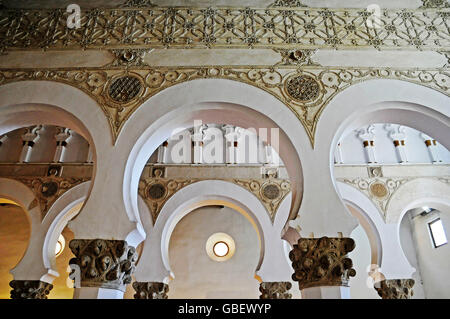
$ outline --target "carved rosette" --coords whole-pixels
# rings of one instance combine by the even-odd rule
[[[169,285],[159,282],[133,282],[133,288],[135,289],[136,293],[134,296],[135,299],[168,299],[167,294],[169,290]]]
[[[375,284],[375,288],[379,295],[383,299],[411,299],[413,295],[413,287],[416,282],[412,279],[395,279],[391,280],[384,280],[379,282]]]
[[[49,283],[43,282],[39,280],[12,280],[9,284],[12,289],[10,293],[11,293],[11,299],[47,299],[47,296],[50,292],[53,287],[53,285]]]
[[[349,238],[333,238],[323,237],[321,238],[300,238],[292,250],[289,255],[294,271],[292,278],[294,281],[298,281],[300,289],[323,286],[348,286],[349,278],[356,275],[356,271],[352,268],[353,264],[351,259],[346,256],[355,248],[355,243],[353,239]]]
[[[134,247],[128,245],[126,241],[122,240],[84,239],[75,239],[70,242],[69,246],[76,257],[71,259],[69,262],[73,270],[70,278],[78,273],[75,269],[79,267],[79,271],[81,278],[81,287],[97,287],[115,289],[125,291],[126,285],[131,283],[132,279],[131,276],[135,269],[135,263],[137,259],[136,251]]]
[[[292,296],[288,291],[292,288],[292,284],[289,282],[262,282],[259,289],[261,293],[260,299],[290,299],[293,297]]]
[[[290,191],[291,189],[289,180],[278,179],[272,178],[267,179],[263,179],[259,180],[255,179],[249,180],[237,179],[233,180],[234,183],[243,187],[247,189],[253,193],[261,202],[266,208],[268,212],[271,219],[272,223],[274,222],[277,210],[280,204]]]

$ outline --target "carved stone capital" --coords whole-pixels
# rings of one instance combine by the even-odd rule
[[[54,285],[38,280],[13,280],[8,284],[14,289],[10,291],[11,295],[11,299],[47,299],[47,296],[50,292]]]
[[[136,251],[134,247],[128,245],[126,241],[122,240],[84,239],[75,239],[70,242],[69,247],[77,258],[72,258],[69,262],[73,270],[71,274],[71,279],[75,275],[79,274],[81,278],[81,287],[97,287],[115,289],[125,291],[126,285],[131,283],[132,279],[131,276],[135,269],[135,263],[137,259]]]
[[[293,297],[292,296],[288,291],[292,288],[292,284],[289,282],[262,282],[259,289],[261,293],[260,299],[290,299]]]
[[[413,287],[416,282],[412,279],[393,279],[391,280],[384,280],[376,283],[374,287],[377,292],[382,299],[410,299],[413,295]]]
[[[353,264],[351,259],[346,256],[355,248],[355,243],[353,239],[349,238],[333,238],[323,237],[321,238],[300,238],[297,243],[291,251],[289,255],[294,271],[292,277],[294,281],[298,281],[300,289],[323,286],[348,286],[349,278],[356,275],[356,271],[352,268]]]
[[[135,289],[136,293],[134,296],[135,299],[166,299],[168,298],[167,294],[169,290],[169,285],[159,282],[133,282],[133,288]]]

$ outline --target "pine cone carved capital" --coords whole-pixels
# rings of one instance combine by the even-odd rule
[[[133,282],[133,288],[135,289],[136,293],[134,296],[135,299],[168,299],[167,294],[169,290],[169,285],[159,282]]]
[[[80,239],[75,239],[70,242],[69,246],[76,257],[71,259],[69,262],[73,270],[70,276],[73,280],[75,275],[80,275],[81,287],[97,287],[115,289],[125,291],[126,285],[131,283],[132,279],[131,276],[135,269],[135,263],[137,259],[136,251],[134,247],[128,245],[126,241],[120,240],[110,240],[96,239],[92,240]]]
[[[47,296],[50,292],[53,287],[53,285],[49,283],[43,282],[39,280],[12,280],[9,284],[12,289],[11,292],[11,299],[47,299]]]
[[[323,286],[348,286],[349,278],[357,275],[351,259],[346,256],[355,248],[355,243],[353,239],[349,238],[333,238],[323,237],[321,238],[300,238],[297,243],[291,251],[289,255],[293,268],[295,272],[292,276],[293,280],[298,282],[300,289]]]
[[[289,282],[262,282],[259,289],[261,293],[260,299],[292,299],[292,295],[288,292],[292,288],[292,284]]]
[[[375,284],[375,288],[382,299],[411,299],[413,295],[413,287],[416,282],[412,279],[394,279],[392,280],[384,280],[379,282]]]

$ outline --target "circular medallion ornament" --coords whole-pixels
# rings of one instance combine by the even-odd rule
[[[131,76],[124,76],[114,80],[110,85],[108,91],[109,97],[113,100],[119,103],[126,103],[132,100],[138,96],[142,88],[141,81],[137,77]]]
[[[304,75],[300,75],[290,78],[286,83],[286,91],[289,96],[295,100],[300,101],[312,101],[318,98],[320,91],[320,87],[318,83],[315,79],[310,76]]]
[[[50,197],[55,196],[58,190],[58,183],[57,183],[53,181],[48,181],[50,182],[46,182],[42,183],[41,190],[41,194],[45,197]]]
[[[388,195],[388,191],[385,185],[381,183],[373,183],[370,187],[370,192],[375,196],[379,198],[383,198]]]
[[[163,198],[166,192],[165,186],[159,183],[154,183],[156,184],[152,184],[148,189],[148,196],[152,199],[157,200]]]
[[[281,195],[281,191],[278,185],[274,184],[268,184],[262,188],[262,193],[264,197],[270,200],[273,200],[277,198]]]

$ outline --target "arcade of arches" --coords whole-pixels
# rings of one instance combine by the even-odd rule
[[[352,298],[371,299],[450,298],[450,245],[446,244],[450,228],[450,102],[448,2],[429,0],[378,0],[379,16],[370,1],[330,0],[275,1],[271,0],[219,1],[211,8],[202,1],[102,1],[78,1],[79,16],[65,10],[70,1],[5,1],[0,1],[0,289],[0,298],[35,299],[57,298],[216,299],[236,298],[289,299]]]

